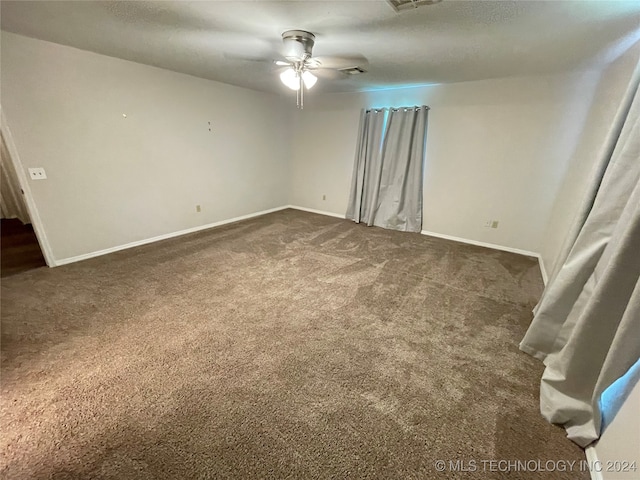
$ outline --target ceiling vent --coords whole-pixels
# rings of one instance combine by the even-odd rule
[[[363,69],[357,66],[353,67],[351,67],[340,69],[338,70],[346,74],[351,75],[355,75],[365,73],[367,72]]]
[[[396,12],[399,12],[425,6],[436,4],[441,2],[443,0],[386,0]]]

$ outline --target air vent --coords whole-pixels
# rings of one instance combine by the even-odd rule
[[[414,9],[419,7],[433,5],[441,2],[443,0],[386,0],[396,12]]]
[[[355,66],[356,67],[351,67],[340,69],[338,70],[346,74],[351,75],[357,75],[359,74],[366,73],[366,71],[359,67]]]

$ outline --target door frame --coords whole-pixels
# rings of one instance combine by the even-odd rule
[[[29,181],[24,169],[5,116],[0,104],[0,130],[5,141],[10,158],[16,172],[27,208],[36,236],[47,266],[52,267],[56,267],[56,261],[46,234],[44,226],[30,188]]]

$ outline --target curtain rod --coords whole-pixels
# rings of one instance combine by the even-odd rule
[[[393,107],[373,108],[367,109],[364,111],[369,112],[379,112],[385,110],[396,111],[405,110],[403,111],[412,110],[416,110],[420,109],[425,108],[430,111],[430,107],[425,105],[421,105],[423,106],[403,107]]]

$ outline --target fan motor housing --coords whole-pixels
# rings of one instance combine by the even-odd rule
[[[291,30],[283,32],[282,36],[284,45],[284,57],[291,61],[304,61],[312,56],[312,51],[315,41],[315,35],[309,32],[301,30]]]

